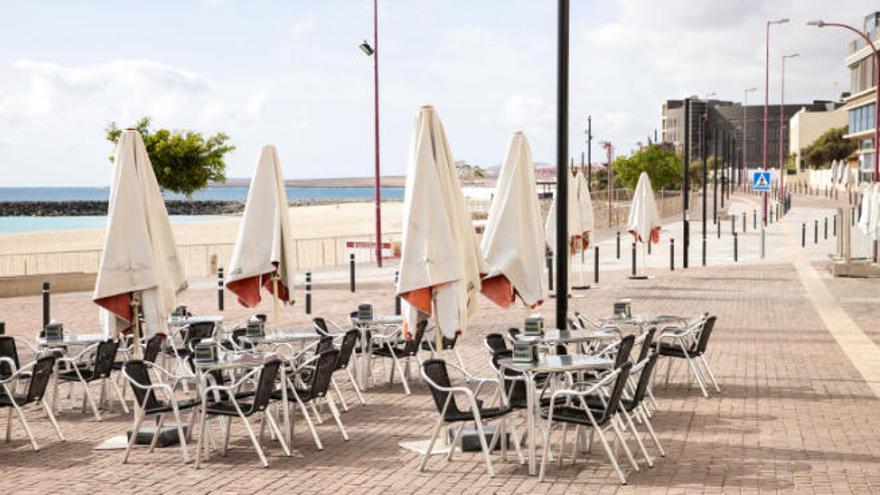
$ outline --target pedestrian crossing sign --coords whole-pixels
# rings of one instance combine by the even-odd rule
[[[753,174],[753,191],[758,192],[766,192],[770,191],[771,175],[769,171],[754,171]]]

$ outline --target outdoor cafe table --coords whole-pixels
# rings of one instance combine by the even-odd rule
[[[360,380],[362,390],[368,389],[368,382],[371,359],[371,355],[372,343],[367,341],[367,331],[373,329],[382,329],[383,331],[389,327],[402,325],[404,321],[402,316],[396,315],[390,316],[375,316],[369,319],[363,319],[353,316],[350,320],[361,333],[362,351],[363,362],[360,371],[359,382]]]
[[[170,316],[168,320],[168,325],[171,327],[182,327],[194,323],[210,322],[215,324],[223,322],[224,318],[220,315],[204,315],[200,316]]]
[[[50,348],[73,347],[85,347],[105,341],[110,338],[103,334],[72,334],[65,332],[62,340],[49,340],[44,337],[37,336],[36,342],[40,348],[46,349]]]
[[[245,353],[227,353],[222,355],[215,361],[207,361],[193,360],[199,383],[199,394],[203,400],[200,410],[199,434],[196,457],[194,467],[199,469],[203,448],[206,460],[210,458],[208,445],[205,440],[207,417],[206,413],[208,397],[205,391],[207,387],[207,376],[212,371],[229,371],[242,370],[246,371],[263,366],[273,360],[281,359],[279,355],[273,352],[249,352]],[[290,440],[291,434],[289,409],[287,405],[287,385],[283,383],[281,390],[284,415],[285,434]],[[280,373],[284,373],[283,368]]]
[[[521,373],[526,383],[528,452],[529,462],[529,475],[536,475],[535,423],[540,420],[540,410],[537,399],[537,391],[535,381],[535,375],[539,373],[552,374],[568,372],[575,372],[609,368],[613,366],[613,360],[587,355],[542,355],[536,362],[526,363],[514,362],[512,358],[503,358],[497,361],[503,375],[505,369]]]

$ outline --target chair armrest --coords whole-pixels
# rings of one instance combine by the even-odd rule
[[[229,385],[224,386],[222,385],[216,385],[208,386],[204,391],[205,396],[214,391],[225,391],[229,392],[237,390],[241,385],[247,381],[251,381],[256,374],[262,370],[262,365],[253,369],[239,378],[238,380]]]
[[[0,363],[5,363],[9,366],[11,370],[11,374],[15,374],[17,371],[17,367],[14,360],[10,357],[0,356]]]

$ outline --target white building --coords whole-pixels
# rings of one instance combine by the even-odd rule
[[[796,165],[799,170],[805,167],[802,155],[802,151],[816,141],[817,138],[827,131],[834,128],[847,127],[847,112],[839,104],[829,103],[824,111],[810,111],[805,107],[798,111],[789,121],[789,149],[796,157]]]

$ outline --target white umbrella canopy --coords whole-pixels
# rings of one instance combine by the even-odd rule
[[[115,153],[105,242],[92,300],[108,312],[102,315],[104,331],[115,336],[132,325],[131,297],[140,292],[140,304],[144,317],[143,335],[148,336],[167,332],[167,318],[174,309],[177,293],[186,288],[186,281],[179,259],[163,197],[141,136],[137,130],[126,129],[120,136]]]
[[[864,187],[862,190],[861,202],[859,206],[859,217],[858,226],[864,235],[870,235],[873,229],[874,221],[873,212],[873,189],[870,187]]]
[[[578,185],[576,180],[569,182],[567,202],[567,221],[569,244],[569,255],[572,255],[585,247],[584,242],[588,235],[590,229],[585,221],[582,217],[582,208],[578,201]],[[559,201],[558,190],[555,193],[545,221],[545,236],[546,244],[555,255],[559,255],[556,244],[556,232],[557,202]]]
[[[873,192],[871,193],[870,216],[872,223],[868,233],[872,240],[880,240],[880,183],[875,183],[873,186]],[[866,191],[866,195],[870,194]]]
[[[850,176],[849,171],[849,167],[845,163],[841,163],[840,178],[840,184],[846,187],[849,183]]]
[[[403,233],[400,267],[397,291],[404,302],[404,334],[409,336],[419,318],[434,316],[437,324],[444,336],[452,338],[456,333],[465,331],[469,315],[475,310],[481,274],[486,272],[485,262],[482,257],[471,218],[462,193],[453,157],[439,115],[431,105],[422,106],[416,117],[407,174],[404,204]]]
[[[282,171],[276,148],[271,145],[263,145],[260,151],[230,264],[226,287],[237,295],[239,303],[246,307],[255,307],[261,300],[261,287],[274,294],[276,299],[286,304],[294,302],[293,292],[295,261],[286,193]]]
[[[544,294],[541,281],[544,256],[544,233],[538,201],[532,156],[527,139],[522,132],[516,132],[512,136],[497,182],[481,244],[482,253],[485,258],[488,271],[482,281],[482,293],[496,304],[505,308],[511,306],[517,294],[528,308],[535,307],[543,302]]]
[[[589,234],[595,229],[595,221],[591,195],[584,173],[582,172],[577,174],[576,192],[580,218],[581,222],[581,230],[583,233],[583,249],[588,248]]]
[[[649,242],[658,243],[661,226],[660,217],[658,213],[651,183],[647,173],[642,172],[639,178],[630,209],[627,225],[627,231],[631,233],[637,242]]]

